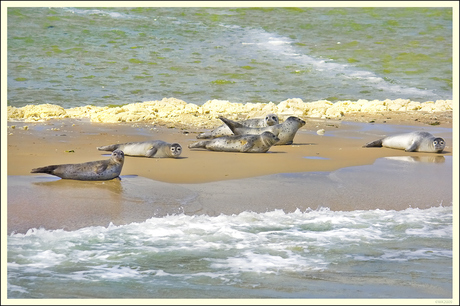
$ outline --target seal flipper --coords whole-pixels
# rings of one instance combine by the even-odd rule
[[[235,135],[235,129],[238,128],[244,128],[245,126],[237,122],[231,120],[221,116],[218,118],[225,123]]]
[[[158,151],[157,148],[152,146],[152,149],[151,147],[148,151],[147,149],[146,156],[146,157],[150,157],[149,158],[154,156],[157,152]]]
[[[364,147],[381,147],[383,146],[382,143],[383,138],[375,141],[370,142],[363,146]]]
[[[43,173],[50,174],[54,175],[54,170],[59,166],[57,165],[52,165],[48,166],[38,168],[35,168],[31,170],[31,173]]]
[[[210,132],[204,132],[196,136],[197,139],[207,139],[212,138],[212,133]]]
[[[193,143],[188,145],[188,148],[206,148],[206,145],[210,142],[207,140],[203,141],[201,141]]]
[[[411,145],[407,148],[404,150],[407,152],[415,152],[416,149],[418,145],[416,141],[413,141]]]
[[[107,169],[108,165],[108,163],[103,163],[105,164],[102,164],[96,167],[95,169],[95,173],[99,174],[103,172]]]
[[[113,151],[117,149],[119,145],[117,144],[113,144],[115,145],[110,145],[97,147],[98,150],[103,151]]]
[[[244,144],[241,150],[241,152],[245,153],[249,151],[254,146],[254,142],[251,138],[251,140],[248,140],[246,144]]]

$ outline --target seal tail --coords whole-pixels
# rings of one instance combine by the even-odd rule
[[[113,151],[117,149],[117,145],[106,145],[108,146],[103,146],[97,147],[98,150],[103,151]]]
[[[212,134],[209,132],[204,132],[196,136],[197,139],[207,139],[212,138]]]
[[[207,140],[203,141],[201,141],[193,143],[188,145],[188,148],[192,149],[193,148],[206,148],[206,145],[210,142]]]
[[[380,140],[377,140],[370,142],[363,146],[364,147],[382,147],[382,139],[378,139]]]
[[[236,128],[240,128],[245,127],[245,126],[237,122],[231,120],[221,116],[218,118],[225,123],[235,135],[235,130]]]
[[[51,165],[49,166],[42,167],[38,168],[35,168],[31,170],[31,173],[40,173],[53,174],[54,170],[59,166],[57,165]]]

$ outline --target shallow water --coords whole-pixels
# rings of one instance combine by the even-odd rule
[[[403,98],[422,102],[440,99],[452,99],[452,9],[447,8],[91,8],[8,8],[8,105],[20,107],[29,104],[53,103],[67,108],[88,105],[120,105],[128,103],[160,100],[165,97],[175,97],[190,103],[202,104],[211,99],[228,100],[232,102],[279,102],[291,98],[300,98],[305,102],[327,99],[333,102],[340,100],[377,99],[381,100]]]

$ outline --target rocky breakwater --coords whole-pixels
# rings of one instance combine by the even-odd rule
[[[52,104],[30,105],[19,108],[7,106],[8,120],[13,121],[18,120],[28,122],[45,121],[51,119],[76,118],[89,118],[91,122],[111,123],[124,122],[147,122],[166,125],[172,127],[180,125],[185,126],[192,126],[202,128],[210,128],[222,124],[217,117],[222,116],[234,120],[264,117],[268,113],[276,113],[282,121],[289,116],[294,116],[306,118],[338,119],[348,114],[364,114],[414,112],[426,113],[449,112],[453,111],[453,100],[442,100],[422,102],[411,101],[406,99],[386,100],[376,100],[340,101],[333,103],[326,100],[311,102],[305,102],[298,98],[288,99],[275,104],[271,102],[265,103],[235,103],[223,100],[209,100],[201,106],[174,98],[165,98],[161,100],[115,106],[87,106],[65,109],[61,106]]]

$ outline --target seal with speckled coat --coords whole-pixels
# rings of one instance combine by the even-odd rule
[[[402,149],[408,152],[421,152],[436,153],[440,153],[444,150],[445,146],[445,142],[442,138],[433,136],[433,135],[427,132],[410,132],[412,133],[407,133],[390,136],[368,143],[364,147],[384,147],[396,149]]]
[[[232,131],[236,135],[246,135],[250,134],[255,135],[259,135],[267,131],[272,133],[280,139],[275,145],[288,145],[293,143],[294,136],[300,128],[307,123],[303,120],[294,116],[289,116],[283,123],[270,126],[262,128],[253,128],[247,127],[237,122],[228,119],[223,117],[219,117]]]
[[[139,156],[151,158],[153,157],[158,158],[175,158],[179,157],[182,151],[182,147],[177,143],[168,143],[164,141],[158,140],[152,140],[154,141],[136,142],[132,142],[98,147],[97,149],[101,151],[105,151],[122,150],[126,156]]]
[[[124,161],[124,153],[120,150],[116,150],[111,153],[111,158],[107,160],[95,161],[77,164],[69,164],[53,165],[32,169],[31,173],[44,173],[53,175],[65,179],[82,180],[86,181],[109,180],[116,178],[119,178]]]
[[[279,124],[279,117],[275,114],[268,114],[263,118],[256,118],[243,120],[238,122],[243,125],[247,127],[258,128]],[[205,132],[200,134],[195,137],[201,139],[207,139],[225,136],[233,135],[233,133],[226,124],[224,124],[209,132]]]
[[[270,132],[265,132],[259,135],[239,135],[225,136],[219,137],[209,140],[203,140],[189,145],[188,147],[192,149],[195,148],[202,148],[213,151],[233,152],[252,153],[264,153],[268,151],[272,145],[279,141],[279,138]]]

